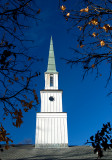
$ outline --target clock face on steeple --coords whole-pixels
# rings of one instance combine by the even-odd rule
[[[50,101],[54,101],[54,97],[52,96],[50,96],[49,99]]]

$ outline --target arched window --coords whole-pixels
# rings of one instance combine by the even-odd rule
[[[53,74],[50,74],[50,87],[54,86],[53,85]]]

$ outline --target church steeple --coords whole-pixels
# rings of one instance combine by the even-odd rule
[[[58,89],[58,73],[56,70],[55,60],[53,46],[52,38],[51,36],[50,45],[49,54],[47,71],[45,73],[45,89],[40,91],[41,99],[41,112],[36,114],[36,130],[35,147],[38,148],[44,147],[49,148],[66,147],[68,146],[68,142],[67,123],[67,113],[63,112],[62,103],[62,93],[63,91]]]
[[[56,72],[55,58],[54,53],[53,44],[52,35],[51,37],[50,44],[49,55],[48,62],[47,71],[45,72],[50,73],[56,73],[57,71]]]
[[[55,90],[58,89],[58,72],[56,70],[55,59],[53,45],[52,37],[51,35],[50,46],[49,53],[48,62],[47,71],[45,73],[45,89],[48,89],[53,90],[51,89]]]

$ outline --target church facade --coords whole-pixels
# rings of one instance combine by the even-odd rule
[[[47,71],[45,73],[45,89],[40,91],[41,99],[41,109],[40,113],[36,113],[36,127],[35,144],[35,148],[46,147],[67,147],[68,145],[68,138],[67,119],[67,113],[63,112],[62,103],[62,93],[63,91],[58,89],[58,73],[56,70],[55,59],[53,45],[52,37],[51,36],[50,45],[49,54]]]

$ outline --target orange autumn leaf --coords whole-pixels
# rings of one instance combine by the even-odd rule
[[[21,79],[24,80],[24,77],[22,75]]]
[[[102,27],[100,27],[106,31],[104,32],[108,32],[108,30],[112,30],[112,26],[111,28],[109,24],[106,24]]]
[[[29,62],[31,59],[31,57],[29,57],[28,60]]]
[[[70,13],[67,13],[66,16],[69,17],[70,15]]]
[[[15,83],[9,80],[8,81],[9,83],[13,84]]]
[[[80,27],[79,25],[78,27],[81,32],[82,28],[81,25]]]
[[[92,68],[95,68],[95,64],[92,64]]]
[[[62,11],[66,10],[66,7],[63,5],[61,6],[60,7]]]
[[[16,108],[15,112],[13,112],[15,116],[16,115],[17,115],[18,112]]]
[[[25,102],[25,100],[21,100],[21,104]]]
[[[98,25],[98,19],[92,19],[88,24]]]
[[[89,7],[87,5],[87,8],[81,9],[80,12],[89,12]]]
[[[28,83],[29,79],[27,76],[27,81]]]
[[[35,101],[30,101],[30,105],[31,104]]]
[[[10,112],[11,116],[13,113],[14,112]]]
[[[68,19],[69,18],[65,17],[65,20],[68,21]]]
[[[28,112],[28,108],[24,108],[24,111],[27,112]]]
[[[16,77],[15,73],[14,76],[14,80],[17,81],[18,81],[18,77]]]
[[[16,78],[13,80],[18,81],[18,77],[14,77]]]
[[[83,48],[84,46],[85,45],[80,45],[80,48]]]
[[[33,91],[34,97],[37,103],[38,105],[39,103],[38,98],[35,90],[33,88]]]
[[[38,15],[40,12],[40,8],[37,12]]]
[[[6,142],[5,150],[6,149],[10,148],[9,147],[8,145],[10,140],[11,143],[12,142],[13,142],[8,136],[7,138],[8,134],[9,136],[10,134],[6,132],[6,131],[2,125],[1,123],[0,128],[0,142],[4,142],[2,141]]]
[[[105,45],[105,42],[102,40],[101,39],[100,44],[102,47]]]
[[[10,82],[12,81],[8,80],[9,83],[12,83]]]
[[[94,31],[92,35],[94,37],[96,37],[96,33]]]
[[[13,122],[13,125],[17,127],[21,127],[19,126],[23,123],[22,119],[23,117],[21,109],[17,110],[16,108],[15,112],[13,112],[15,116],[15,117],[12,118],[17,120],[15,121],[17,122]]]

